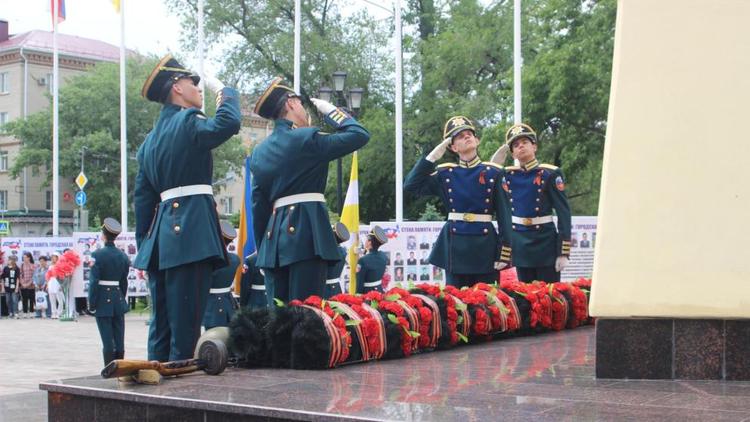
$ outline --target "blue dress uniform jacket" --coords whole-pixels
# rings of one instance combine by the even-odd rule
[[[465,216],[465,221],[448,220],[443,227],[429,257],[429,262],[453,274],[485,274],[494,272],[494,261],[510,262],[511,250],[510,246],[511,228],[508,197],[501,187],[501,181],[504,174],[502,167],[490,162],[481,162],[478,158],[470,162],[448,163],[437,165],[422,157],[416,164],[407,177],[404,186],[405,190],[418,195],[432,195],[440,197],[448,212],[470,214]],[[467,221],[475,214],[493,215],[498,223],[500,235],[491,222]]]
[[[382,284],[378,284],[377,286],[365,286],[365,283],[369,283],[382,282],[382,278],[387,265],[387,258],[386,254],[380,251],[371,251],[359,259],[357,273],[357,293],[366,293],[372,290],[377,290],[382,292]]]
[[[257,254],[253,253],[245,258],[243,273],[241,278],[240,293],[240,307],[261,308],[269,305],[266,293],[265,278],[256,265]]]
[[[213,197],[206,194],[187,196],[161,201],[160,194],[168,189],[183,186],[212,184],[213,161],[211,151],[239,132],[241,119],[238,92],[231,88],[223,88],[222,93],[223,102],[217,109],[215,118],[207,118],[199,109],[193,108],[184,109],[172,104],[165,104],[155,126],[139,149],[137,155],[139,170],[136,178],[134,199],[136,219],[136,238],[139,250],[133,266],[140,269],[162,270],[193,262],[211,260],[217,266],[225,265],[225,249],[221,237],[218,218]]]
[[[111,242],[107,242],[104,247],[91,253],[94,263],[90,270],[88,296],[88,305],[91,310],[96,312],[96,318],[120,316],[127,312],[128,306],[126,299],[128,283],[127,279],[130,263],[126,255]],[[105,286],[99,285],[99,280],[120,282],[118,286]]]
[[[273,203],[280,198],[296,194],[311,193],[322,194],[325,190],[328,174],[328,163],[357,150],[369,141],[369,133],[354,118],[348,116],[342,121],[331,124],[339,130],[332,134],[322,134],[317,127],[296,128],[288,119],[276,119],[273,132],[253,151],[250,166],[253,177],[252,188],[252,208],[255,240],[258,247],[257,265],[262,268],[280,268],[302,261],[313,259],[336,261],[340,259],[337,243],[329,222],[328,211],[324,202],[304,202],[288,205],[274,210]]]
[[[506,167],[506,172],[503,182],[503,188],[510,194],[513,219],[512,230],[513,265],[520,267],[545,267],[554,266],[557,256],[568,256],[570,252],[571,224],[571,212],[565,192],[565,185],[562,173],[558,167],[546,164],[541,164],[535,159],[523,166]],[[557,229],[552,221],[540,224],[532,224],[534,218],[551,218],[553,209],[557,216]]]
[[[223,293],[209,293],[207,304],[203,319],[203,324],[206,330],[219,326],[228,326],[231,319],[234,313],[234,301],[231,290]],[[228,265],[214,271],[212,275],[211,289],[224,289],[229,288],[233,285],[236,272],[240,264],[240,259],[235,253],[228,254],[229,261]]]

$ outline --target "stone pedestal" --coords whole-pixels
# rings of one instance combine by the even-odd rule
[[[748,99],[750,95],[750,27],[745,22],[750,13],[750,2],[741,0],[619,0],[609,110],[591,302],[591,314],[600,318],[597,328],[596,376],[610,378],[701,379],[750,380],[750,266],[747,261],[750,256],[750,186],[746,174],[750,138],[747,134]]]

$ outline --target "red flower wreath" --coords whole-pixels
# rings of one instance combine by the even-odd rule
[[[450,339],[449,344],[452,346],[458,343],[459,337],[457,330],[459,316],[456,307],[455,297],[447,293],[437,285],[423,283],[415,286],[416,288],[421,290],[431,296],[445,300],[446,308],[446,314],[444,317],[447,322],[450,334]]]
[[[572,309],[573,317],[572,321],[569,323],[567,328],[574,328],[578,326],[586,324],[588,320],[588,309],[586,295],[580,288],[571,283],[559,282],[554,284],[556,289],[561,292],[567,293],[570,298],[572,303],[570,304]]]
[[[357,296],[343,293],[331,297],[330,301],[343,303],[349,306],[362,318],[361,327],[368,349],[370,356],[376,356],[383,346],[380,336],[381,331],[380,323],[364,305],[364,300],[362,296]]]
[[[425,306],[421,299],[413,296],[406,290],[398,287],[394,287],[386,292],[385,296],[386,300],[401,300],[411,307],[416,310],[419,319],[418,338],[418,348],[424,348],[428,347],[430,340],[430,335],[429,331],[433,317],[431,310]]]
[[[342,352],[339,359],[334,366],[346,361],[349,355],[350,348],[352,343],[352,339],[346,327],[346,323],[343,317],[331,307],[329,303],[318,296],[313,295],[303,301],[293,300],[289,302],[289,306],[294,306],[307,305],[321,310],[330,317],[334,325],[342,340]]]

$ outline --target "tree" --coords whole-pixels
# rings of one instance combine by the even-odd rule
[[[101,63],[89,72],[71,78],[60,90],[59,119],[60,123],[59,148],[61,180],[73,187],[73,179],[80,171],[82,150],[84,154],[85,172],[90,181],[86,186],[90,222],[100,221],[109,216],[120,216],[120,170],[119,63]],[[143,82],[156,64],[156,59],[131,56],[127,62],[128,198],[132,209],[134,181],[137,168],[135,153],[158,117],[161,106],[147,101],[139,95]],[[13,121],[4,128],[6,132],[22,141],[22,146],[18,157],[11,169],[11,174],[14,178],[20,175],[25,167],[40,169],[43,165],[47,174],[47,187],[52,179],[51,109],[47,109],[31,115],[26,119]],[[215,178],[223,177],[229,170],[239,170],[243,153],[239,137],[217,148],[214,170]],[[134,212],[129,212],[131,220],[129,226],[133,226]],[[207,100],[207,106],[213,105],[213,101]]]

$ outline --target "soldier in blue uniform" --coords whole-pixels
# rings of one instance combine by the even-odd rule
[[[119,222],[112,218],[105,218],[102,228],[102,237],[104,241],[104,247],[93,252],[91,256],[93,264],[90,269],[88,295],[88,307],[95,317],[98,330],[102,340],[103,347],[102,352],[105,366],[113,360],[124,358],[124,314],[129,311],[129,306],[126,300],[130,262],[127,256],[115,246],[114,241],[122,230]]]
[[[357,293],[363,294],[373,290],[382,292],[382,278],[386,268],[388,259],[385,253],[378,250],[380,246],[387,243],[388,239],[383,229],[377,225],[372,227],[365,242],[365,246],[366,254],[359,259],[357,267]]]
[[[203,319],[203,325],[206,330],[220,326],[228,326],[231,319],[234,313],[234,299],[232,295],[232,288],[235,275],[240,263],[239,257],[233,253],[228,253],[228,265],[214,271],[212,275],[212,280],[205,312]],[[235,239],[237,235],[236,231],[230,223],[226,221],[221,221],[220,226],[225,245],[227,246]]]
[[[444,140],[425,157],[419,160],[406,178],[403,189],[418,195],[432,195],[440,197],[448,213],[448,220],[442,229],[429,257],[429,263],[446,270],[448,284],[458,287],[468,286],[480,281],[491,283],[497,280],[499,270],[509,265],[511,258],[510,236],[511,230],[508,197],[501,187],[501,182],[504,172],[501,166],[491,162],[482,162],[476,152],[481,139],[476,137],[476,128],[471,120],[463,116],[456,116],[448,119],[443,132]],[[458,162],[435,165],[448,148],[458,156]],[[493,218],[497,220],[500,233],[492,225]]]
[[[149,271],[149,282],[153,308],[153,317],[149,328],[148,359],[164,361],[192,358],[195,345],[199,337],[213,270],[227,264],[226,250],[222,241],[212,188],[212,150],[239,132],[241,120],[238,92],[211,78],[206,78],[206,85],[217,93],[217,110],[214,119],[201,113],[202,92],[198,85],[200,78],[168,55],[160,61],[143,86],[142,95],[149,100],[164,104],[158,120],[137,153],[139,168],[135,185],[136,238],[139,250],[133,266]]]
[[[266,295],[266,291],[265,278],[261,269],[256,264],[257,256],[257,252],[253,252],[252,254],[247,256],[243,265],[243,274],[241,278],[240,293],[240,306],[254,309],[268,307],[268,299]]]
[[[567,265],[570,252],[571,228],[571,212],[565,192],[565,183],[561,170],[553,165],[539,163],[536,158],[537,144],[537,135],[529,125],[518,124],[511,127],[506,133],[506,142],[513,156],[522,165],[507,167],[502,187],[510,195],[513,233],[512,241],[513,255],[513,263],[516,267],[519,280],[526,282],[537,280],[548,282],[556,282],[560,280],[560,273]],[[557,229],[553,221],[553,209],[557,217]]]
[[[362,147],[369,141],[370,133],[345,111],[325,101],[310,99],[328,124],[336,131],[332,134],[321,133],[318,128],[309,126],[309,117],[302,104],[301,98],[291,89],[281,84],[281,79],[276,77],[255,104],[255,113],[265,118],[274,120],[274,131],[253,151],[250,166],[253,177],[252,209],[255,239],[258,250],[257,265],[265,271],[268,302],[276,298],[286,301],[324,294],[328,263],[340,259],[337,243],[329,224],[329,218],[324,196],[328,172],[328,163]]]
[[[324,298],[329,298],[343,292],[342,291],[340,280],[341,274],[346,263],[347,249],[342,246],[338,246],[340,260],[329,262]],[[342,244],[350,239],[350,234],[344,223],[338,222],[332,227],[337,243]]]

